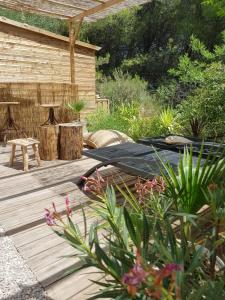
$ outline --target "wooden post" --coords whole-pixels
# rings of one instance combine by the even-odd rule
[[[82,157],[83,143],[83,137],[82,126],[81,124],[71,123],[66,123],[64,124],[60,124],[59,127],[59,158],[63,160],[70,160],[79,159]]]
[[[52,126],[48,125],[50,126],[43,126],[39,127],[39,131],[40,151],[40,158],[43,160],[49,160],[47,161],[56,160],[58,157],[58,132],[58,127],[56,126]]]
[[[83,20],[83,16],[78,22],[78,23],[73,19],[71,18],[69,21],[69,30],[70,48],[70,67],[71,83],[74,84],[75,84],[75,44],[81,27]],[[77,24],[77,28],[75,28],[76,26],[76,22]]]

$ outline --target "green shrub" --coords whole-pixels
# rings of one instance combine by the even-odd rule
[[[160,118],[160,115],[154,114],[148,117],[142,117],[139,112],[138,105],[136,104],[132,104],[128,105],[124,105],[118,106],[116,111],[110,113],[101,110],[94,113],[88,117],[88,131],[95,131],[103,129],[107,129],[116,130],[123,132],[135,140],[137,140],[142,137],[156,136],[163,135],[170,133],[170,131],[166,124],[163,124]]]
[[[151,101],[151,97],[148,91],[148,82],[141,80],[138,76],[132,77],[128,74],[124,74],[121,70],[115,70],[112,77],[103,77],[101,81],[98,84],[97,88],[99,93],[110,100],[110,105],[112,110],[116,109],[117,106],[123,104],[127,104],[136,102],[141,103],[147,103]]]
[[[172,109],[167,108],[160,112],[152,112],[151,115],[146,117],[141,115],[140,109],[140,105],[137,103],[131,103],[126,105],[124,104],[117,106],[116,110],[111,113],[104,111],[98,111],[88,117],[88,127],[89,131],[95,131],[103,129],[108,129],[117,130],[123,132],[135,140],[137,140],[142,137],[148,137],[164,135],[171,134],[169,133],[177,134],[181,132],[181,127],[178,122],[177,119],[176,111]]]
[[[117,130],[122,132],[127,133],[128,129],[128,125],[126,121],[121,118],[120,116],[115,113],[110,113],[103,110],[98,110],[97,112],[92,114],[88,116],[88,130],[91,131],[95,131],[103,129],[108,129]]]

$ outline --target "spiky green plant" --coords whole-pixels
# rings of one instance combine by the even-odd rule
[[[165,161],[158,155],[162,167],[161,168],[162,175],[167,185],[167,196],[174,201],[177,211],[183,211],[187,213],[195,213],[204,205],[208,203],[206,192],[210,184],[220,182],[224,180],[225,172],[225,159],[224,155],[225,151],[224,149],[221,157],[210,155],[204,160],[202,156],[204,145],[202,145],[200,153],[197,159],[194,160],[192,146],[189,151],[186,147],[183,155],[179,160],[178,168],[174,169],[170,163]]]
[[[78,101],[72,103],[69,103],[67,104],[67,108],[73,112],[74,114],[78,116],[78,121],[80,121],[80,115],[81,111],[85,108],[85,102],[82,100]]]
[[[165,131],[165,134],[174,133],[176,133],[180,131],[181,129],[180,125],[178,124],[176,115],[176,111],[170,108],[165,108],[160,114],[159,119],[161,124],[161,128]]]

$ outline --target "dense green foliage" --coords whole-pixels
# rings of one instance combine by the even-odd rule
[[[111,77],[102,76],[98,82],[97,88],[98,92],[106,97],[110,100],[111,109],[113,110],[119,105],[123,104],[127,104],[135,102],[140,103],[144,106],[144,103],[149,103],[151,99],[148,89],[148,83],[145,81],[140,79],[137,75],[133,77],[127,73],[125,74],[120,70],[115,70]]]
[[[223,15],[224,9],[223,5],[224,1],[212,0],[205,1],[197,0],[186,1],[176,0],[164,1],[154,0],[138,8],[134,8],[106,18],[93,23],[84,23],[79,39],[101,46],[100,57],[104,57],[109,54],[109,62],[101,64],[100,69],[105,75],[112,75],[115,69],[119,67],[125,72],[128,72],[132,75],[138,75],[146,80],[153,86],[168,77],[167,71],[172,67],[177,65],[179,56],[190,50],[189,43],[191,35],[195,35],[198,38],[205,44],[207,48],[212,49],[215,44],[221,44],[221,33],[224,28],[224,20]],[[1,9],[0,14],[14,20],[20,21],[52,31],[59,34],[68,35],[68,27],[65,21],[55,19],[22,12],[17,12]]]
[[[202,135],[207,137],[211,136],[214,137],[224,135],[225,129],[225,106],[224,102],[225,96],[225,39],[223,44],[220,46],[216,46],[214,50],[210,52],[206,48],[200,41],[193,37],[192,36],[191,48],[195,57],[198,56],[198,59],[194,59],[187,55],[180,57],[179,63],[177,68],[170,71],[170,73],[177,77],[178,83],[185,89],[190,91],[184,101],[179,105],[180,119],[187,131],[196,136]]]
[[[163,1],[154,0],[138,9],[127,10],[114,16],[110,16],[93,24],[86,24],[83,29],[81,34],[81,38],[102,47],[100,55],[104,56],[109,53],[110,57],[108,64],[104,64],[99,68],[106,74],[112,74],[115,68],[121,67],[123,71],[127,71],[133,75],[137,74],[148,81],[152,85],[167,78],[167,70],[176,65],[181,54],[189,51],[189,46],[190,38],[193,34],[203,42],[211,49],[216,44],[221,43],[221,33],[224,28],[224,21],[222,17],[218,15],[215,9],[210,5],[203,5],[200,0],[182,1],[177,0]]]
[[[94,24],[94,26],[86,24],[81,34],[82,38],[102,46],[98,67],[98,92],[110,99],[111,107],[115,111],[116,105],[137,101],[148,113],[149,118],[144,120],[144,123],[149,130],[145,130],[139,123],[135,136],[154,135],[165,133],[179,133],[196,136],[213,137],[224,135],[225,125],[224,84],[225,80],[224,69],[224,50],[225,45],[222,32],[225,27],[221,1],[209,1],[203,2],[196,0],[190,2],[182,1],[153,1],[141,8],[125,11],[115,16],[111,16]],[[163,124],[162,119],[155,117],[154,112],[161,107],[173,107],[176,124],[166,131],[162,130]],[[136,128],[136,117],[129,119],[129,126],[134,123]],[[115,119],[112,115],[108,123],[112,128]],[[119,127],[121,123],[117,122],[117,128],[128,133],[124,126]],[[99,118],[96,127],[92,125],[93,129],[101,129]],[[155,132],[150,124],[154,124]],[[116,119],[120,118],[117,112]]]
[[[166,135],[170,133],[180,133],[181,129],[179,124],[176,119],[175,111],[170,109],[166,109],[161,112],[157,110],[151,111],[151,116],[145,116],[141,114],[140,107],[138,103],[133,103],[129,104],[123,105],[118,106],[114,111],[110,112],[99,111],[93,114],[88,117],[88,127],[89,131],[95,131],[103,129],[111,129],[121,131],[125,133],[129,136],[136,140],[144,136],[155,136]]]

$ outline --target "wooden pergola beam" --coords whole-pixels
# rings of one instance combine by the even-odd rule
[[[69,19],[69,31],[70,49],[70,69],[71,83],[74,84],[75,84],[76,79],[75,76],[75,44],[78,37],[83,20],[83,17],[82,17],[77,21],[72,18]]]
[[[51,0],[47,0],[47,2],[54,4],[60,5],[66,7],[73,9],[79,10],[81,11],[85,11],[85,9],[79,6],[66,3],[60,2],[62,1]]]
[[[107,9],[108,8],[109,8],[114,5],[124,2],[124,0],[108,0],[108,1],[94,7],[90,9],[89,9],[82,13],[73,17],[75,20],[79,20],[81,18],[87,17],[93,14],[95,14],[102,11]]]
[[[105,3],[105,1],[101,0],[92,0],[92,1],[101,3]]]
[[[88,0],[66,0],[65,4],[64,0],[26,0],[25,3],[21,0],[0,0],[0,7],[2,7],[10,9],[14,9],[20,11],[27,11],[27,12],[43,14],[62,19],[68,19],[73,18],[77,20],[93,15],[93,19],[98,19],[103,17],[111,13],[114,13],[123,9],[123,8],[130,7],[141,4],[151,1],[152,0]],[[107,13],[97,14],[107,9]],[[115,10],[114,7],[110,10],[111,7],[118,5],[118,8],[116,6]],[[124,5],[119,5],[125,1]]]

